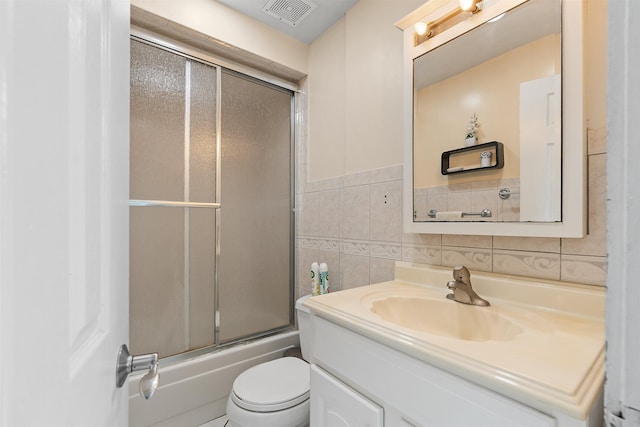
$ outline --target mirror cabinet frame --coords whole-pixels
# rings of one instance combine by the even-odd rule
[[[413,63],[414,59],[479,26],[491,19],[527,1],[523,0],[484,0],[487,5],[467,19],[416,45],[417,38],[414,27],[415,22],[431,22],[455,10],[458,6],[458,0],[430,0],[395,24],[404,34],[404,156],[403,213],[403,228],[405,233],[554,237],[580,238],[585,236],[587,221],[587,167],[586,126],[584,108],[583,0],[562,0],[562,218],[561,222],[413,222],[414,204],[413,150],[414,114]]]

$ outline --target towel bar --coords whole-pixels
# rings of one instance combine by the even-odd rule
[[[487,209],[483,209],[482,211],[478,212],[462,212],[462,216],[480,216],[484,218],[490,217],[493,215],[492,214],[491,210]],[[431,209],[428,214],[428,216],[432,218],[436,218],[436,215],[438,211],[434,209]]]

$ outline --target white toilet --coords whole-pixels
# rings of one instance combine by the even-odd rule
[[[308,363],[296,357],[284,357],[257,365],[243,372],[235,379],[231,393],[228,400],[226,409],[229,420],[228,427],[305,427],[309,425],[310,368]],[[308,296],[297,299],[296,306],[300,339],[300,345],[303,357],[309,361],[308,329],[310,311],[301,304]]]

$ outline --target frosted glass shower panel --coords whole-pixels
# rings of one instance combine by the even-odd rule
[[[131,49],[131,195],[136,207],[131,208],[130,255],[131,272],[130,283],[130,317],[131,349],[137,353],[158,352],[161,358],[215,344],[216,209],[214,205],[203,207],[190,207],[192,203],[216,203],[217,149],[217,97],[218,75],[217,68],[132,39]],[[170,201],[172,208],[161,208]]]
[[[152,200],[183,200],[184,190],[185,88],[186,59],[179,56],[140,42],[131,41],[131,104],[130,119],[131,155],[130,198]]]
[[[179,208],[145,207],[131,207],[130,213],[130,347],[132,354],[137,354],[158,352],[161,358],[187,350],[186,320],[184,299],[185,295],[185,281],[184,210]]]
[[[189,144],[190,148],[189,167],[189,176],[190,200],[198,202],[215,202],[216,196],[216,101],[216,68],[195,62],[190,62],[189,73],[190,77],[189,112]]]
[[[291,227],[291,126],[292,94],[230,73],[222,72],[222,142],[220,244],[219,283],[220,313],[219,336],[221,342],[228,342],[239,338],[289,325],[291,301]]]
[[[212,209],[199,209],[189,209],[189,248],[188,265],[189,285],[188,292],[189,314],[189,349],[196,349],[215,344],[215,235],[216,230],[215,223],[216,212]]]

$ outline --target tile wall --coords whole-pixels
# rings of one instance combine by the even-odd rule
[[[296,226],[296,284],[298,296],[310,293],[309,267],[313,261],[326,262],[329,266],[330,283],[332,290],[342,290],[393,279],[394,261],[399,260],[446,266],[464,264],[472,270],[486,271],[604,286],[606,273],[606,232],[605,228],[606,174],[606,142],[604,129],[588,129],[589,203],[589,234],[581,239],[423,234],[403,234],[402,229],[402,166],[398,165],[312,182],[307,181],[306,135],[299,135],[297,143]],[[299,110],[297,120],[305,120]]]

